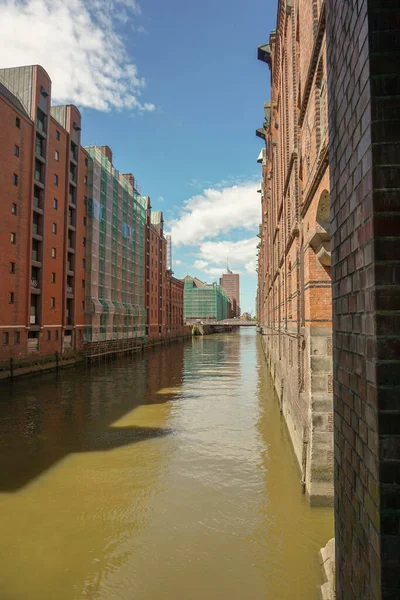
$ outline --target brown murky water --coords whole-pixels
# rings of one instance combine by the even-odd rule
[[[284,427],[265,372],[263,356],[254,330],[245,330],[238,334],[211,336],[151,351],[143,357],[130,357],[86,370],[84,367],[0,386],[0,600],[294,600],[316,599],[321,576],[316,554],[332,535],[332,510],[309,508],[300,489],[300,477]]]

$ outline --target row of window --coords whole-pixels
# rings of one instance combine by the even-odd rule
[[[35,174],[35,179],[37,179],[40,183],[42,180],[42,165],[38,162],[37,168],[38,170],[36,176]],[[18,176],[15,172],[13,175],[13,185],[18,186],[19,178]],[[54,183],[57,187],[59,183],[59,177],[56,173],[54,176]],[[87,184],[87,176],[84,176],[84,183]],[[18,152],[19,152],[19,148],[17,146],[14,148],[18,148]]]
[[[15,232],[11,232],[10,236],[11,244],[16,244],[16,234]],[[53,247],[52,250],[52,258],[56,258],[56,248]],[[56,233],[57,231],[57,227],[55,223],[53,223],[53,233]],[[86,246],[86,239],[84,236],[82,239],[83,246]]]
[[[2,337],[2,341],[3,345],[8,345],[10,336],[9,337],[9,332],[3,332]],[[14,344],[20,344],[20,332],[16,331],[15,333],[14,331]]]
[[[10,262],[9,265],[9,271],[11,274],[15,274],[16,263],[14,262]],[[56,273],[52,272],[51,277],[51,283],[55,283],[56,281]],[[82,261],[82,266],[85,270],[86,266],[86,261],[84,258]],[[82,280],[82,287],[85,287],[85,280]]]
[[[14,292],[9,292],[9,304],[14,304],[15,295]],[[50,308],[55,308],[56,306],[56,299],[55,297],[51,297],[50,300]],[[83,280],[82,280],[82,286],[84,289],[85,285],[85,281]],[[84,301],[82,301],[82,310],[84,310]]]
[[[10,341],[10,336],[9,332],[3,332],[2,337],[2,341],[3,345],[9,345]],[[14,345],[16,345],[20,344],[20,339],[21,339],[19,331],[15,331],[14,334]],[[55,329],[54,334],[54,340],[58,342],[59,336],[59,331]],[[51,340],[51,330],[47,331],[47,341]]]

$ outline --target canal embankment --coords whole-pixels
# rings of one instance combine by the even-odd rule
[[[144,340],[130,339],[111,340],[95,342],[84,345],[80,351],[69,349],[62,353],[58,352],[47,354],[34,353],[28,356],[20,357],[16,356],[6,360],[0,361],[0,381],[20,377],[36,375],[50,371],[74,367],[80,363],[112,360],[127,354],[141,353],[155,347],[184,341],[192,336],[191,328],[185,326],[183,333]]]

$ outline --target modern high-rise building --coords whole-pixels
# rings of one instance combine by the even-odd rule
[[[223,287],[215,283],[209,284],[203,282],[197,278],[187,275],[184,279],[184,318],[185,322],[200,320],[214,320],[219,321],[230,317],[230,301]]]
[[[84,311],[86,212],[85,199],[88,158],[80,146],[81,115],[74,105],[51,107],[51,79],[41,66],[25,66],[0,70],[0,160],[2,167],[0,175],[0,269],[2,280],[0,295],[0,358],[20,358],[32,353],[61,353],[70,348],[78,348],[83,343]]]
[[[232,304],[232,317],[240,317],[240,276],[227,269],[227,272],[223,274],[220,280],[220,284],[224,289],[226,293],[230,299]]]

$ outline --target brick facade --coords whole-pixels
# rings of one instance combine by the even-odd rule
[[[331,193],[334,396],[335,424],[335,508],[337,596],[338,600],[363,599],[367,600],[396,599],[400,597],[399,559],[400,555],[400,409],[399,398],[400,376],[400,267],[399,168],[400,120],[400,63],[399,46],[400,24],[398,2],[367,0],[327,0],[327,32]]]
[[[174,277],[173,276],[171,271],[166,271],[166,325],[165,330],[168,337],[180,336],[187,333],[187,328],[184,327],[183,313],[184,299],[184,282]]]
[[[230,301],[230,305],[228,313],[228,318],[240,317],[240,275],[232,272],[228,270],[228,272],[223,274],[220,280],[220,284],[224,289]]]
[[[264,107],[264,125],[255,133],[267,143],[258,160],[262,165],[261,201],[262,209],[259,250],[257,308],[263,345],[302,474],[302,481],[312,504],[333,503],[333,437],[332,370],[329,187],[326,74],[325,17],[323,2],[298,0],[293,2],[279,2],[277,28],[270,36],[269,44],[259,47],[258,58],[269,65],[271,70],[271,99]]]
[[[83,320],[82,304],[77,307],[77,287],[75,274],[68,275],[68,256],[72,254],[76,263],[83,264],[84,246],[76,246],[75,233],[76,213],[84,214],[84,185],[78,194],[81,116],[75,106],[51,107],[51,79],[40,65],[0,70],[0,83],[1,161],[3,166],[0,182],[1,195],[0,210],[0,267],[4,283],[0,298],[2,309],[0,319],[1,336],[0,359],[23,358],[30,354],[50,354],[80,347],[81,338],[76,336],[77,319]],[[70,202],[70,187],[74,188],[74,203]],[[71,280],[67,290],[67,276]]]
[[[166,336],[166,304],[168,291],[166,277],[167,241],[164,235],[164,224],[162,212],[151,212],[150,198],[147,198],[147,211],[145,235],[145,249],[146,253],[145,266],[146,277],[145,290],[145,304],[147,312],[146,335],[150,340]]]

